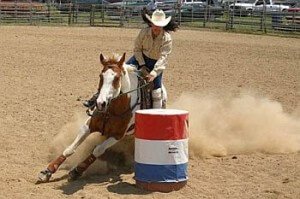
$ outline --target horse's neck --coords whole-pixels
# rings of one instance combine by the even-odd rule
[[[128,112],[128,108],[129,109],[131,104],[131,100],[129,96],[125,95],[121,95],[123,96],[120,96],[116,99],[113,101],[112,100],[112,105],[111,105],[109,110],[110,112],[111,113],[115,115],[120,115]]]
[[[129,74],[126,68],[125,69],[125,74],[122,76],[121,81],[121,92],[126,93],[130,91],[131,89],[131,83],[130,79]]]
[[[134,107],[137,102],[138,104],[138,94],[137,90],[138,86],[138,79],[136,73],[131,70],[133,69],[129,69],[128,72],[128,77],[130,81],[130,91],[131,91],[133,92],[130,92],[131,100],[131,107]],[[139,106],[136,106],[134,110],[140,109],[139,108]],[[129,67],[131,67],[130,65]]]

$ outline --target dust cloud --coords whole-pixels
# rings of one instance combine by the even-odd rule
[[[191,155],[204,157],[207,156],[224,156],[232,154],[267,153],[288,153],[300,151],[300,117],[292,114],[285,113],[280,103],[269,99],[248,94],[242,94],[239,96],[228,96],[224,97],[216,96],[202,96],[199,94],[189,94],[185,93],[180,96],[170,108],[184,109],[189,111],[190,135],[189,143],[190,147],[189,151]]]
[[[58,134],[54,138],[50,145],[49,162],[55,158],[63,153],[64,149],[72,143],[76,137],[79,131],[80,127],[84,124],[87,117],[84,115],[77,113],[76,112],[74,118],[70,122],[63,126]],[[68,170],[75,166],[79,163],[83,161],[92,151],[96,145],[101,143],[104,141],[104,137],[99,133],[94,133],[89,135],[86,139],[77,149],[74,154],[67,158],[64,164],[59,168]],[[96,173],[101,174],[107,172],[107,167],[106,162],[97,159],[95,163],[91,165],[85,174],[91,174]]]
[[[199,94],[192,94],[184,93],[168,108],[184,109],[189,111],[190,125],[190,132],[189,143],[190,147],[189,152],[192,156],[200,157],[213,156],[224,156],[234,154],[267,153],[290,153],[300,151],[300,119],[299,115],[294,115],[284,112],[281,103],[269,99],[248,94],[242,94],[239,96],[202,96]],[[51,145],[50,150],[49,160],[56,158],[74,140],[78,133],[80,127],[85,121],[86,117],[84,115],[76,114],[73,120],[65,125],[54,139]],[[75,166],[86,158],[96,145],[104,141],[104,138],[98,133],[93,133],[81,144],[73,155],[68,158],[61,168],[65,169],[69,169]],[[96,173],[103,173],[107,172],[107,163],[98,159],[96,164],[92,164],[88,170],[87,174]],[[127,151],[125,154],[132,154],[133,143],[131,138],[131,141],[125,140],[125,144],[121,144],[117,147]],[[132,144],[132,147],[127,146]]]

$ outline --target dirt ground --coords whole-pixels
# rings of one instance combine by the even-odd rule
[[[132,172],[116,172],[99,175],[89,175],[75,182],[68,182],[65,176],[68,171],[60,169],[49,184],[35,184],[39,172],[47,166],[49,154],[49,145],[53,139],[64,127],[72,122],[77,113],[85,113],[81,102],[87,98],[96,90],[99,70],[99,52],[109,55],[113,52],[132,54],[133,41],[139,31],[135,29],[101,28],[38,27],[0,26],[0,133],[1,137],[0,142],[0,198],[162,198],[300,198],[300,127],[300,113],[299,109],[300,95],[300,39],[203,31],[181,30],[173,34],[174,43],[173,52],[169,59],[169,66],[165,72],[164,82],[168,90],[169,103],[178,108],[191,109],[190,117],[195,119],[191,126],[191,136],[204,131],[213,142],[217,137],[223,151],[219,151],[207,142],[199,141],[196,148],[195,139],[191,139],[191,153],[189,161],[189,178],[187,186],[178,191],[168,193],[148,192],[136,188]],[[237,131],[237,122],[251,121],[255,121],[248,125],[245,131]],[[241,117],[241,110],[253,110],[249,117]],[[267,138],[269,146],[252,144]],[[204,153],[210,147],[217,152]],[[207,101],[207,96],[218,96]],[[229,96],[229,103],[224,98],[219,96]],[[269,137],[264,137],[264,133],[271,133]],[[237,142],[225,142],[233,139]],[[207,115],[196,115],[202,112]],[[192,98],[187,103],[188,96]],[[212,109],[217,106],[222,109]],[[223,136],[222,132],[229,133]]]

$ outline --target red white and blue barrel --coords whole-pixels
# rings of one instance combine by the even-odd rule
[[[135,175],[136,185],[146,190],[155,191],[168,192],[182,188],[186,183],[188,178],[187,174],[188,160],[188,112],[184,110],[168,109],[148,109],[144,110],[138,110],[135,115]]]

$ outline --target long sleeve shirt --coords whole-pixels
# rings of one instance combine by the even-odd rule
[[[134,55],[140,65],[144,65],[145,61],[143,57],[143,54],[148,57],[157,61],[155,65],[153,70],[149,73],[155,77],[159,74],[166,68],[167,64],[167,58],[170,53],[171,53],[172,47],[172,39],[170,34],[164,30],[155,38],[152,37],[151,29],[152,28],[149,27],[142,29],[139,34],[135,41],[134,50]]]

